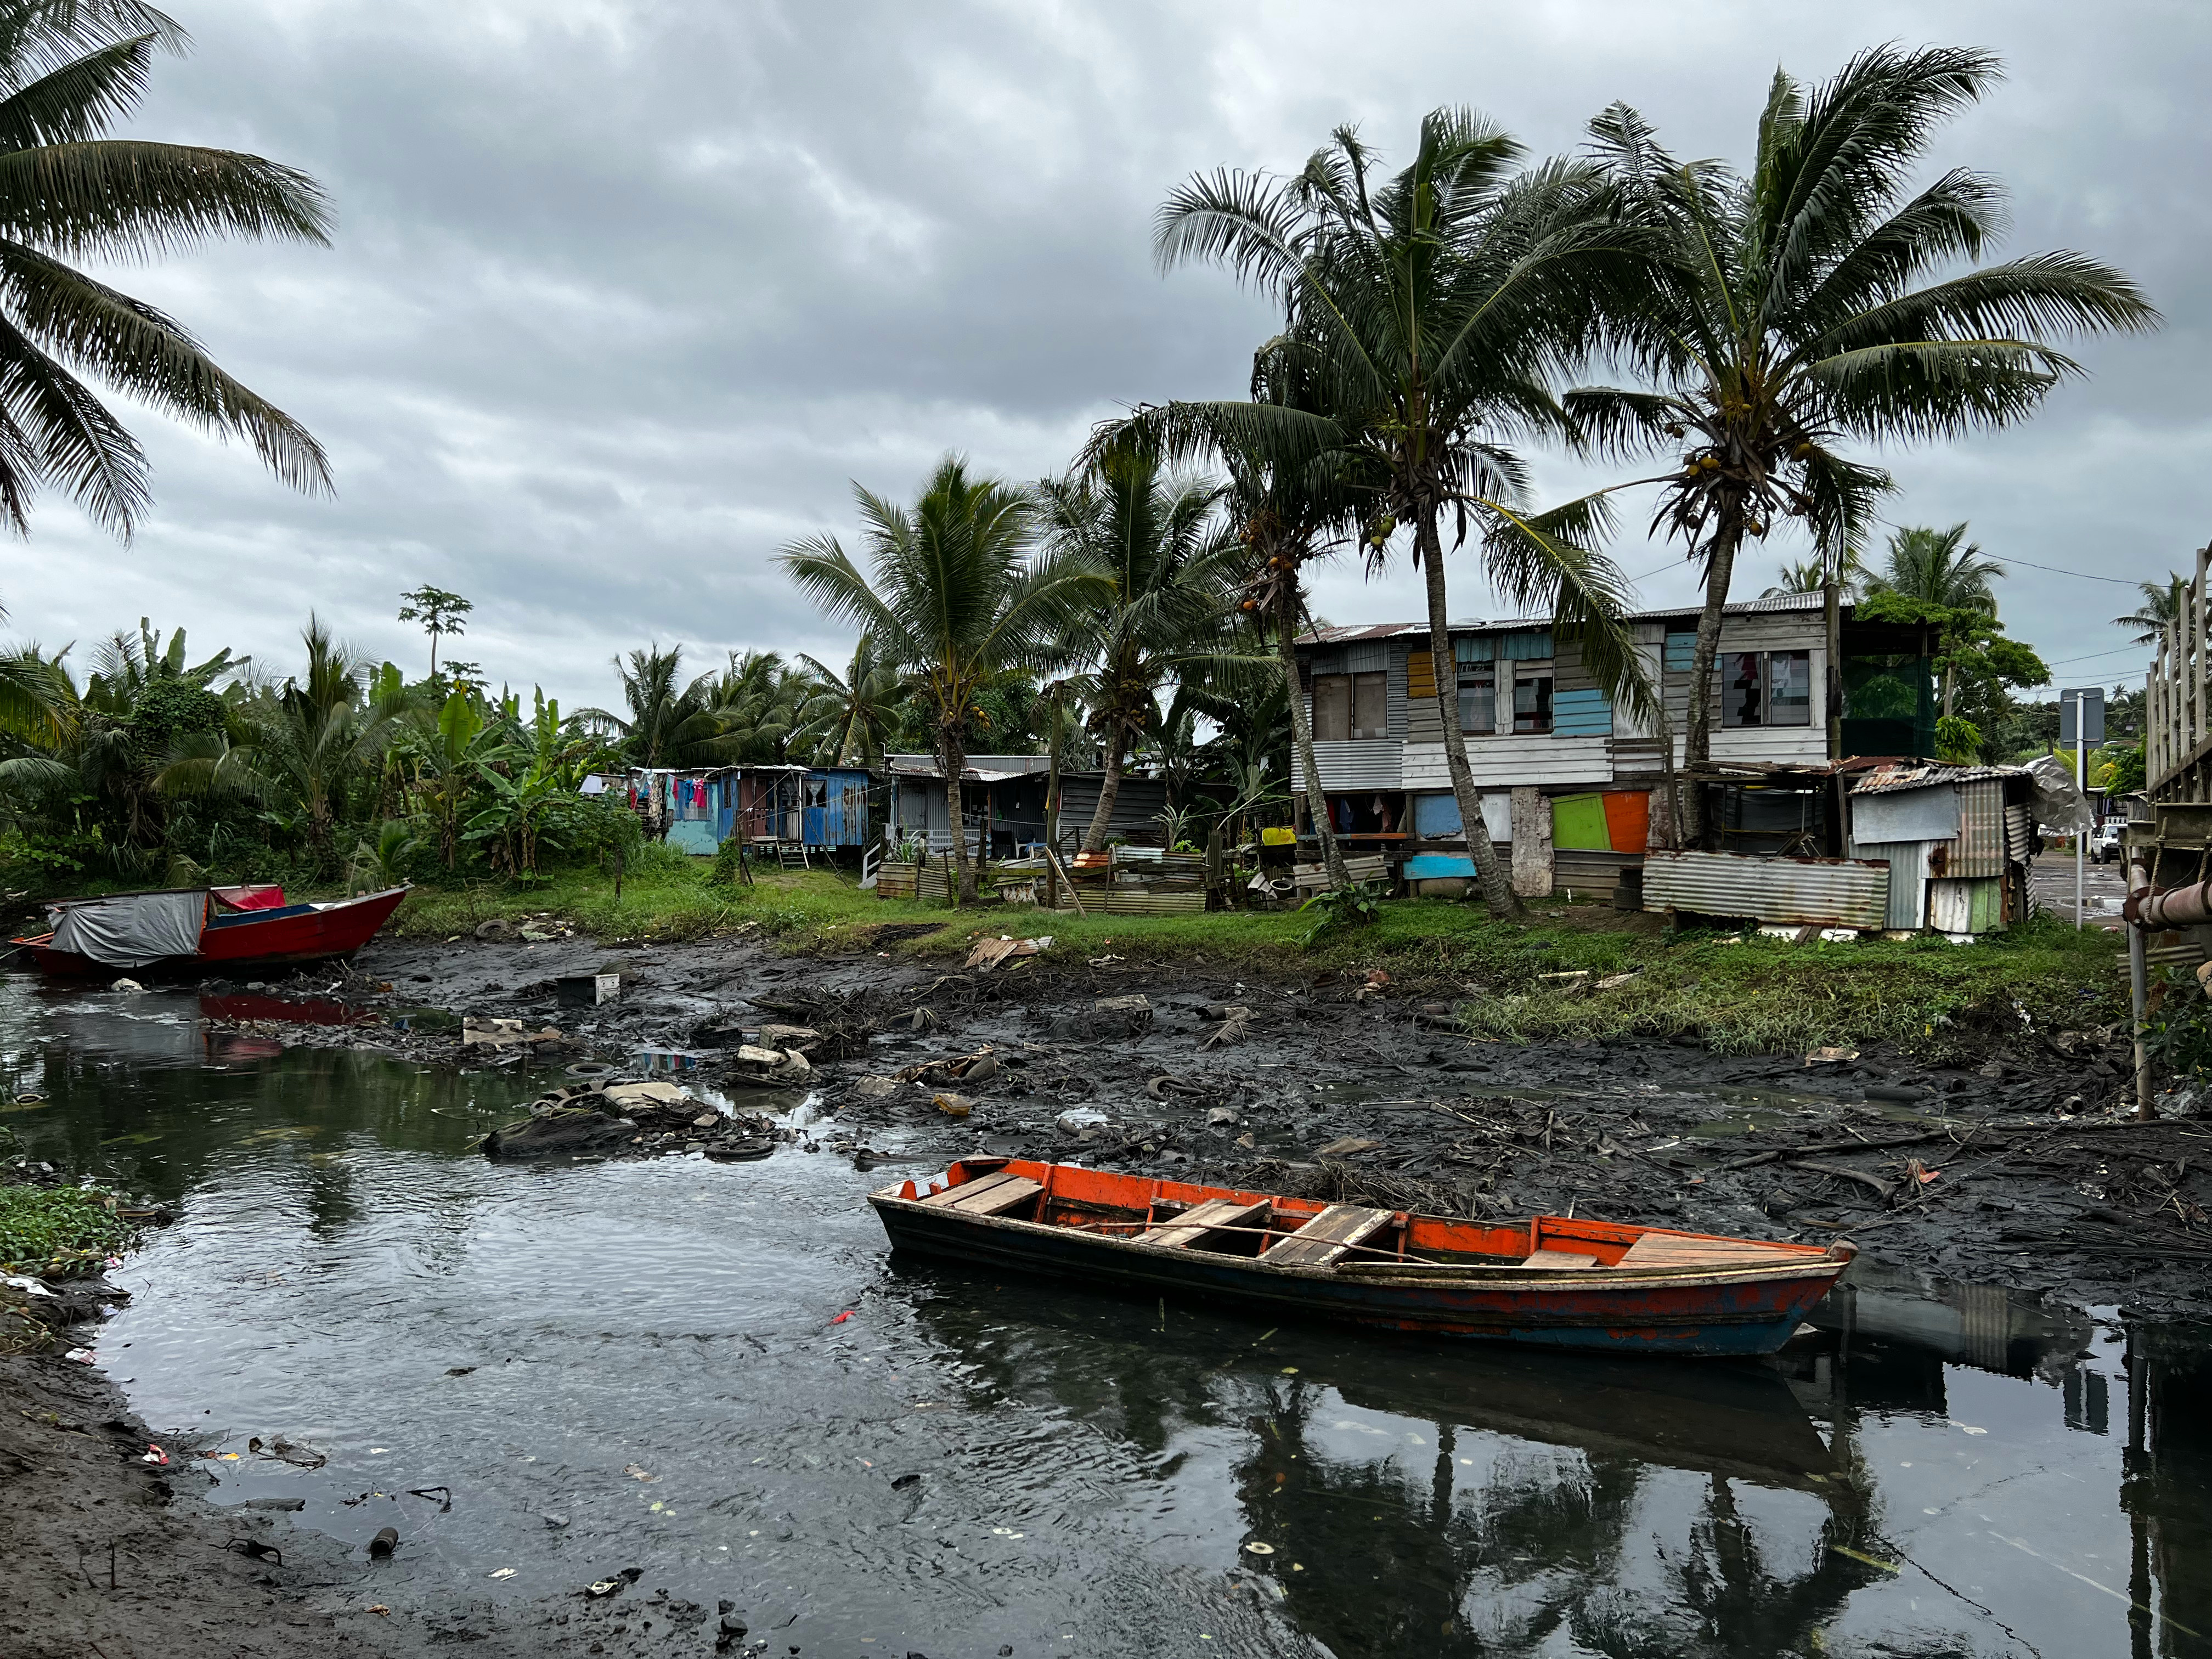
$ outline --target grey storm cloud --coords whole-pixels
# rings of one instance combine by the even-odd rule
[[[1217,166],[1291,169],[1340,122],[1401,154],[1424,110],[1462,102],[1492,113],[1541,155],[1572,148],[1588,116],[1618,98],[1656,118],[1679,152],[1743,159],[1773,69],[1814,77],[1881,40],[1979,44],[2005,56],[2009,81],[1942,137],[1935,160],[1997,172],[2014,194],[2014,250],[2073,246],[2142,279],[2170,320],[2160,336],[2085,346],[2089,376],[2019,433],[1884,456],[1905,487],[1887,509],[1898,523],[1970,521],[1985,551],[2106,578],[2092,581],[2017,567],[2003,593],[2008,621],[2075,683],[2136,676],[2142,659],[2106,621],[2206,538],[2207,137],[2197,113],[2212,25],[2195,5],[2062,5],[1438,4],[784,5],[654,0],[177,0],[197,52],[161,66],[137,133],[251,149],[311,169],[332,191],[341,223],[331,249],[217,247],[112,276],[191,325],[229,367],[313,426],[333,454],[336,499],[288,495],[238,447],[134,414],[155,461],[156,512],[126,548],[49,500],[0,583],[15,630],[52,646],[151,618],[288,666],[310,609],[364,648],[412,664],[424,646],[394,615],[399,590],[430,580],[477,601],[470,635],[448,650],[574,704],[613,697],[612,655],[648,640],[683,643],[702,670],[739,647],[842,655],[849,641],[792,593],[770,562],[785,540],[822,529],[850,534],[850,481],[902,495],[946,451],[1016,478],[1058,471],[1093,422],[1138,401],[1237,394],[1270,313],[1221,272],[1154,269],[1151,216],[1181,178]],[[1337,622],[1417,617],[1420,590],[1402,566],[1371,580],[1347,559],[1321,574],[1316,608]],[[1654,604],[1693,592],[1678,550],[1647,542],[1648,504],[1631,496],[1614,554]],[[1540,488],[1564,496],[1614,477],[1543,454]],[[1457,560],[1457,611],[1494,610],[1473,559]],[[1776,543],[1742,576],[1754,588],[1792,548]]]

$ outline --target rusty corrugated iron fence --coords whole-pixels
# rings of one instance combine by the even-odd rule
[[[1838,927],[1873,931],[1886,927],[1891,874],[1886,866],[1852,860],[1754,857],[1729,854],[1653,850],[1646,855],[1644,869],[1644,909],[1650,911],[1678,910],[1721,917],[1751,917],[1765,922]]]

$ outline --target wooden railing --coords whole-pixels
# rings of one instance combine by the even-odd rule
[[[2152,795],[2170,799],[2205,799],[2207,761],[2212,759],[2212,701],[2208,700],[2207,568],[2212,568],[2212,544],[2197,550],[2194,577],[2181,591],[2177,612],[2160,638],[2147,683],[2145,766],[2148,787]]]

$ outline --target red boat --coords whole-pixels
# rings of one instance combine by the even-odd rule
[[[350,957],[375,935],[407,895],[404,886],[342,901],[287,904],[281,886],[259,884],[237,887],[168,890],[52,902],[46,908],[50,927],[44,934],[13,940],[41,971],[58,975],[177,975],[269,968]]]
[[[1241,1302],[1268,1313],[1328,1317],[1401,1330],[1581,1349],[1703,1356],[1764,1354],[1780,1348],[1850,1265],[1856,1247],[1765,1243],[1553,1216],[1502,1225],[1347,1204],[1332,1204],[1027,1160],[972,1157],[923,1185],[912,1181],[870,1194],[895,1248],[1154,1292],[1173,1291]]]

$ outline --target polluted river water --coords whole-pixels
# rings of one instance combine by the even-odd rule
[[[1605,1362],[1263,1324],[1211,1309],[893,1260],[864,1194],[887,1179],[803,1141],[750,1164],[687,1158],[500,1165],[473,1147],[547,1081],[496,1069],[453,1074],[355,1049],[291,1048],[209,1027],[193,995],[54,990],[13,975],[0,981],[0,1043],[24,1150],[159,1198],[179,1212],[112,1275],[133,1299],[98,1332],[98,1360],[166,1442],[216,1474],[215,1504],[300,1503],[290,1521],[350,1547],[361,1576],[337,1605],[428,1610],[585,1650],[568,1624],[586,1586],[640,1570],[600,1632],[643,1651],[709,1652],[725,1601],[747,1632],[724,1651],[842,1655],[2212,1655],[2212,1334],[1984,1286],[1935,1285],[1868,1260],[1773,1363]],[[386,1526],[402,1540],[392,1560],[372,1564],[367,1546]],[[282,1436],[313,1468],[256,1454]]]

